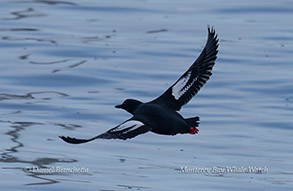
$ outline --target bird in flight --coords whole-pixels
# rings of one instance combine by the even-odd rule
[[[115,127],[101,134],[89,139],[81,139],[61,136],[59,137],[68,143],[75,144],[85,143],[97,139],[121,139],[125,140],[150,131],[159,134],[167,135],[186,134],[194,134],[198,133],[199,118],[198,116],[190,118],[183,118],[178,112],[182,106],[188,103],[194,95],[196,95],[200,89],[208,80],[212,74],[211,72],[216,60],[218,51],[218,39],[213,28],[208,27],[208,38],[205,46],[200,55],[184,74],[170,87],[159,97],[151,101],[146,103],[133,99],[126,99],[121,105],[117,105],[114,107],[123,109],[134,116]]]

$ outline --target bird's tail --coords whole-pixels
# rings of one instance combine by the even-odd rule
[[[198,127],[199,125],[199,121],[201,119],[197,116],[195,117],[185,119],[187,123],[189,126],[190,127]]]

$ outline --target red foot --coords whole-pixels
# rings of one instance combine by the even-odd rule
[[[190,127],[190,131],[187,133],[191,134],[195,134],[198,133],[199,130],[198,129],[194,127]]]

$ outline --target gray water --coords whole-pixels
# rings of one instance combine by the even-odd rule
[[[94,0],[57,1],[41,0],[2,0],[0,4],[0,45],[1,49],[0,64],[0,135],[1,141],[0,154],[0,188],[5,191],[30,190],[157,190],[163,191],[194,190],[292,190],[293,186],[293,117],[293,55],[293,9],[291,0],[271,1],[252,0],[246,1],[198,1],[128,0],[124,1]],[[63,135],[81,138],[89,138],[110,129],[131,116],[124,111],[115,109],[113,105],[120,104],[125,98],[134,98],[144,101],[149,101],[157,97],[164,91],[189,67],[200,52],[206,42],[208,25],[213,26],[218,34],[220,42],[218,58],[211,78],[194,99],[179,112],[186,117],[201,116],[200,134],[189,135],[164,136],[151,133],[144,134],[130,140],[96,140],[90,143],[78,145],[69,145],[57,137]],[[252,171],[255,166],[261,171]],[[234,167],[238,170],[228,171]]]

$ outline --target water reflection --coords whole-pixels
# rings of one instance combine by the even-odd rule
[[[17,28],[3,29],[4,28],[0,29],[0,31],[5,31],[20,32],[32,32],[39,31],[39,29],[31,28]]]
[[[12,15],[15,17],[7,18],[0,18],[0,20],[16,20],[32,17],[40,17],[45,16],[45,14],[35,13],[35,10],[32,8],[28,8],[24,10],[11,12],[11,16]]]
[[[49,65],[62,63],[72,60],[70,59],[65,59],[61,60],[48,62],[40,62],[32,61],[28,62],[31,64],[42,65]]]
[[[79,62],[78,62],[74,64],[72,64],[66,67],[69,68],[74,68],[79,66],[87,62],[88,61],[84,60]],[[55,69],[50,72],[54,73],[59,72],[65,70],[63,69]]]
[[[18,59],[24,60],[28,59],[28,57],[32,54],[26,54],[18,57],[20,58]]]
[[[14,167],[9,169],[14,169],[23,171],[27,174],[25,175],[38,179],[43,180],[43,182],[32,183],[24,184],[27,185],[33,185],[52,184],[60,182],[58,181],[53,178],[52,179],[48,178],[44,178],[45,174],[41,174],[37,172],[30,171],[26,168],[33,166],[34,167],[41,168],[45,168],[56,163],[73,163],[78,161],[74,159],[63,160],[65,159],[57,158],[37,158],[33,160],[24,160],[15,156],[24,145],[20,140],[20,136],[21,132],[26,130],[26,128],[27,128],[34,125],[45,125],[41,123],[31,122],[20,122],[4,121],[0,121],[0,123],[9,123],[11,128],[11,130],[6,133],[5,134],[9,136],[11,141],[13,142],[15,146],[11,146],[10,148],[6,148],[4,152],[1,153],[0,163],[1,162],[8,164],[15,163],[20,163],[25,165],[25,167]],[[49,173],[51,174],[46,174],[48,175],[55,175],[59,173]],[[10,167],[3,167],[7,169]]]
[[[72,2],[66,1],[61,1],[47,0],[33,0],[32,3],[40,3],[50,5],[60,5],[58,4],[65,5],[77,5],[77,4]]]
[[[4,36],[3,38],[2,36],[2,40],[13,41],[33,41],[42,42],[46,42],[51,43],[57,46],[57,42],[54,40],[49,39],[37,38],[25,37],[27,38],[21,38],[8,36]]]
[[[55,123],[56,126],[59,126],[64,128],[68,130],[73,130],[77,128],[81,128],[82,126],[74,124],[69,124]]]
[[[148,31],[145,33],[154,33],[167,32],[169,30],[165,29],[162,29],[158,30],[154,30]]]
[[[0,96],[0,101],[5,100],[10,100],[27,99],[34,99],[49,100],[57,96],[66,97],[70,96],[66,94],[61,92],[53,91],[42,91],[38,92],[32,92],[22,95],[13,94],[9,94],[1,93]]]

